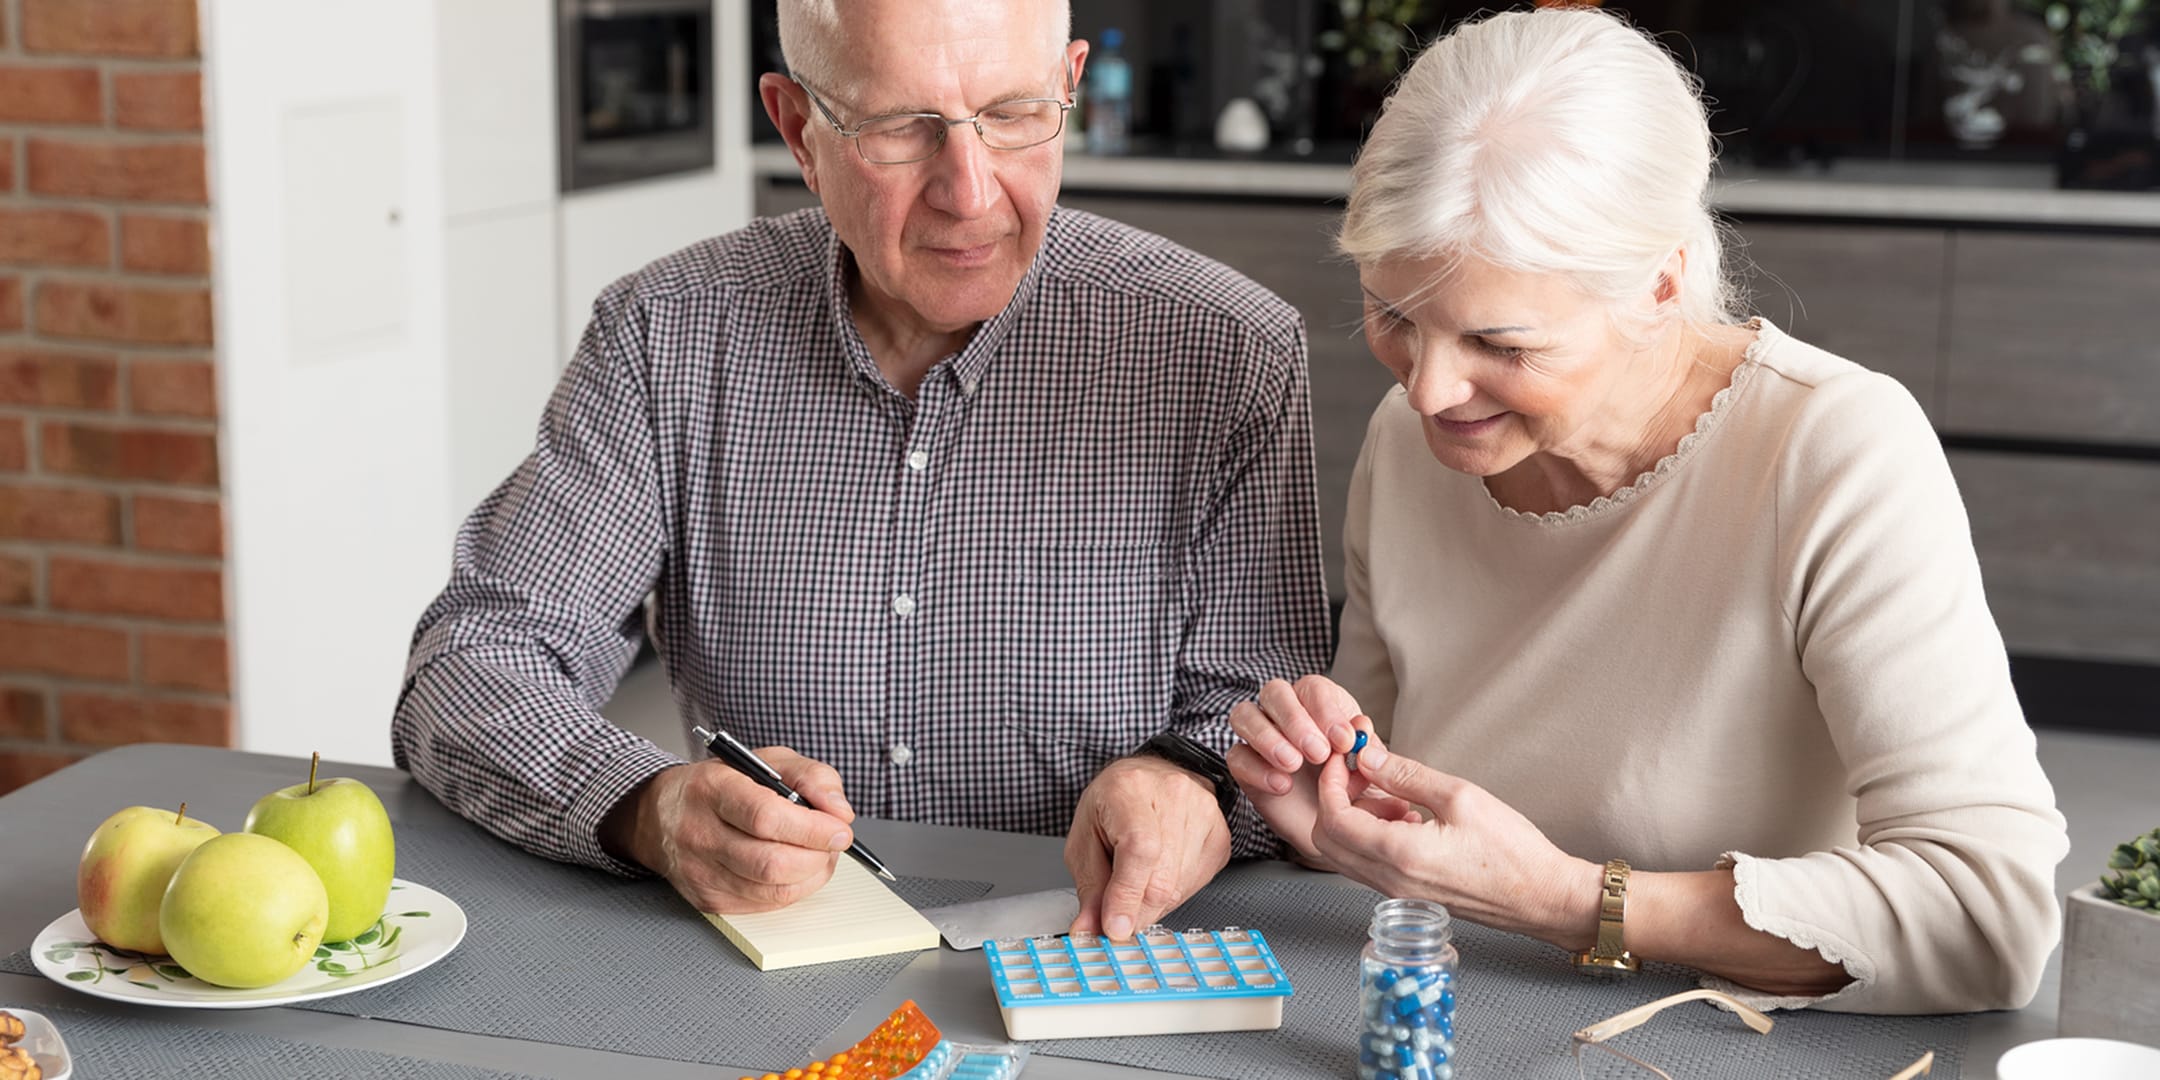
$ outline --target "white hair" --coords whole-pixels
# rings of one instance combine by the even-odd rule
[[[1352,190],[1337,241],[1339,251],[1361,264],[1389,258],[1472,257],[1520,272],[1559,274],[1590,293],[1618,301],[1650,289],[1676,250],[1685,249],[1685,269],[1678,284],[1679,314],[1693,324],[1735,322],[1735,292],[1723,274],[1719,226],[1707,206],[1707,184],[1715,153],[1697,81],[1662,47],[1615,15],[1580,7],[1499,14],[1461,25],[1427,49],[1394,88],[1354,164]]]
[[[818,92],[852,96],[861,90],[852,74],[844,70],[842,62],[847,45],[843,23],[843,9],[861,7],[846,0],[779,0],[777,5],[778,27],[782,53],[790,75],[809,82]],[[1070,0],[1047,0],[1044,23],[1046,62],[1060,55],[1071,38]],[[1015,0],[995,0],[999,3],[1011,3]],[[872,47],[857,43],[855,48]]]

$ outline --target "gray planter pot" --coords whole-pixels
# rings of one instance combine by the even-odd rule
[[[2137,910],[2101,898],[2097,881],[2072,891],[2067,898],[2061,978],[2059,1034],[2065,1037],[2102,1037],[2152,1044],[2160,1041],[2160,914]]]

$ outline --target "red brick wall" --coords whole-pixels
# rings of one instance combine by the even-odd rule
[[[231,730],[213,340],[199,44],[195,0],[0,0],[0,791],[6,791],[108,745],[150,740],[229,744]]]

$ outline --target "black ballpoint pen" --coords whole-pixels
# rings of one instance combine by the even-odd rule
[[[793,790],[770,765],[762,760],[750,749],[724,731],[707,729],[693,726],[692,732],[705,742],[706,749],[719,759],[780,796],[799,805],[809,805],[800,794]],[[872,872],[888,881],[897,881],[897,877],[857,839],[847,849],[847,853]]]

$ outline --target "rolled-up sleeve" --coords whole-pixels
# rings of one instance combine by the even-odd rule
[[[1857,844],[1783,859],[1728,853],[1747,924],[1841,962],[1854,982],[1825,999],[1755,999],[1764,1004],[1862,1012],[1921,1013],[2021,1007],[2033,998],[2060,925],[2052,872],[2067,850],[2065,827],[2012,686],[2003,642],[1987,606],[1965,512],[1939,443],[1911,395],[1885,376],[1855,372],[1816,389],[1824,399],[1797,422],[1779,484],[1780,571],[1801,665],[1814,687],[1858,808]]]

